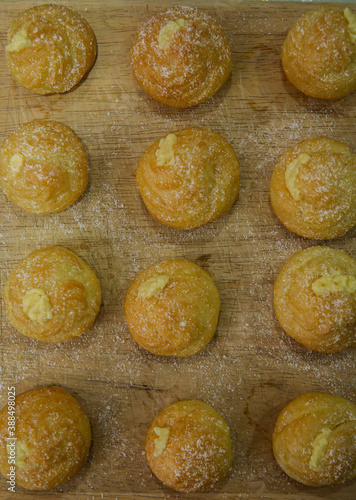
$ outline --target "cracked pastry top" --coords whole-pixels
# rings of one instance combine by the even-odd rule
[[[356,261],[345,252],[327,247],[318,246],[305,249],[290,257],[281,270],[275,282],[274,289],[274,307],[276,315],[283,329],[286,333],[306,347],[315,351],[334,353],[346,348],[356,346]]]
[[[337,99],[347,95],[356,89],[356,13],[348,8],[328,7],[322,7],[305,13],[290,30],[283,44],[281,56],[284,71],[288,79],[298,90],[311,97],[326,99]]]
[[[33,251],[23,260],[19,263],[11,273],[5,285],[3,294],[6,314],[12,326],[21,333],[33,339],[48,342],[64,342],[81,335],[91,327],[99,311],[101,300],[101,294],[100,285],[94,273],[81,259],[68,249],[56,246]]]
[[[154,218],[169,226],[182,229],[188,229],[201,226],[218,218],[230,209],[238,194],[240,170],[239,163],[233,148],[221,135],[208,129],[196,127],[190,127],[173,132],[153,143],[144,154],[138,164],[136,175],[137,184],[144,202],[148,210]]]
[[[15,478],[17,484],[31,490],[49,490],[69,480],[83,467],[86,461],[91,443],[91,429],[90,422],[76,399],[71,395],[59,387],[46,387],[29,391],[16,397],[15,404],[16,412],[15,441],[9,436],[8,411],[7,404],[0,412],[0,471],[6,478],[10,471],[9,459],[13,459],[15,451]]]
[[[66,92],[79,83],[89,71],[93,64],[96,56],[96,39],[92,29],[80,14],[66,7],[53,4],[45,4],[33,7],[18,15],[12,22],[8,32],[8,44],[5,49],[7,64],[12,75],[19,84],[39,94],[49,94]]]
[[[232,467],[232,453],[229,427],[223,418],[210,406],[202,401],[196,400],[185,400],[170,404],[158,412],[147,431],[145,445],[146,459],[152,471],[161,482],[177,491],[188,493],[198,492],[213,489],[229,475]]]
[[[305,485],[317,487],[334,485],[352,480],[356,477],[356,405],[341,397],[322,393],[309,393],[301,396],[290,402],[279,414],[273,434],[273,453],[280,466],[288,476]]]
[[[282,155],[273,171],[270,187],[270,199],[273,210],[284,226],[291,231],[307,238],[320,239],[330,239],[339,237],[356,225],[356,155],[352,154],[348,146],[342,142],[325,137],[318,137],[300,142]]]
[[[135,78],[140,86],[154,99],[166,105],[183,108],[197,105],[211,97],[227,80],[231,71],[232,61],[231,48],[224,32],[218,23],[208,15],[194,7],[178,6],[169,8],[156,14],[141,24],[131,48],[131,64]]]
[[[127,293],[125,301],[125,316],[131,336],[143,348],[157,355],[185,357],[197,353],[210,341],[214,334],[217,326],[220,309],[220,298],[218,290],[209,275],[196,264],[183,260],[176,259],[164,261],[147,268],[138,275],[132,283]]]
[[[34,120],[21,126],[4,141],[0,149],[0,187],[8,198],[26,211],[38,214],[46,214],[62,211],[75,202],[84,192],[88,182],[88,171],[86,154],[79,140],[68,126],[54,120]]]

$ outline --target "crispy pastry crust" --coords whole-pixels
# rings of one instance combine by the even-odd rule
[[[232,453],[229,428],[225,421],[213,408],[202,401],[194,400],[188,400],[170,404],[159,411],[153,420],[147,432],[145,444],[146,458],[151,470],[163,483],[177,491],[189,493],[210,490],[226,479],[232,468]],[[157,457],[157,435],[158,429],[167,429],[168,438],[162,451]]]
[[[16,464],[15,475],[17,484],[31,490],[49,490],[73,477],[83,466],[86,462],[91,442],[91,431],[90,422],[79,404],[74,397],[59,387],[47,387],[32,390],[16,397],[15,405],[16,419]],[[6,404],[0,413],[0,471],[5,477],[10,471],[9,457],[7,447],[9,434],[8,427],[8,408]]]
[[[11,273],[4,288],[4,302],[6,314],[11,324],[21,333],[33,339],[49,342],[64,342],[82,334],[92,326],[99,311],[101,302],[101,291],[99,282],[94,273],[81,259],[68,249],[61,247],[53,246],[32,252],[24,259],[16,267]],[[32,304],[32,310],[26,299],[37,299],[38,303]],[[38,295],[42,292],[47,298],[44,302]],[[46,317],[39,307],[42,305],[45,309]],[[43,291],[36,294],[38,290]]]
[[[33,7],[18,15],[12,22],[8,32],[8,44],[6,48],[6,60],[11,74],[20,85],[29,89],[38,94],[49,94],[66,92],[79,83],[92,67],[96,56],[96,39],[92,29],[80,14],[63,6],[52,4],[45,4]]]
[[[210,341],[214,334],[217,326],[220,309],[220,299],[218,290],[209,275],[197,265],[191,262],[175,259],[156,264],[147,268],[136,277],[128,290],[125,301],[125,315],[131,336],[140,346],[153,353],[159,355],[185,357],[197,353]]]
[[[291,231],[307,238],[322,239],[330,239],[339,237],[356,225],[356,155],[352,154],[346,144],[326,137],[319,137],[300,142],[282,155],[274,169],[270,186],[270,199],[273,210],[284,226]],[[294,177],[288,181],[288,171],[293,165],[292,161],[297,163]]]
[[[25,210],[33,213],[42,214],[62,211],[77,200],[85,190],[88,180],[87,158],[82,145],[71,129],[67,126],[59,122],[51,120],[34,120],[23,125],[10,135],[3,143],[0,149],[0,186],[8,198]]]
[[[224,32],[218,23],[208,15],[192,7],[179,6],[169,8],[153,16],[141,24],[131,49],[131,65],[136,79],[140,86],[154,99],[164,104],[175,107],[187,107],[196,105],[210,98],[227,80],[231,71],[232,61],[231,48]],[[163,46],[160,41],[167,26],[176,26],[169,34],[169,40]]]
[[[286,474],[303,484],[310,486],[329,486],[352,480],[356,475],[356,406],[344,398],[322,393],[310,393],[299,397],[288,404],[280,413],[276,423],[273,435],[273,450],[275,458]]]
[[[356,46],[354,34],[356,33],[346,17],[343,9],[335,7],[322,7],[306,13],[295,23],[288,33],[283,45],[281,54],[284,71],[289,81],[299,90],[308,96],[326,99],[337,99],[347,95],[356,89]],[[356,22],[356,13],[353,14]]]
[[[274,306],[277,317],[284,331],[307,348],[317,351],[332,353],[356,345],[356,261],[344,252],[330,248],[317,246],[306,249],[294,255],[286,262],[275,281],[274,290]]]
[[[196,127],[188,127],[174,132],[152,144],[144,154],[138,164],[136,175],[137,184],[145,205],[153,217],[166,225],[177,228],[184,229],[199,227],[220,217],[230,209],[238,194],[240,171],[239,162],[231,145],[219,134],[208,129]],[[176,141],[172,147],[172,158],[163,164],[159,164],[159,152],[162,142],[171,136],[176,136]]]

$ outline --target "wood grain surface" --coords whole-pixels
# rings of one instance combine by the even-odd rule
[[[308,241],[285,230],[273,214],[269,202],[269,184],[272,170],[281,152],[303,139],[324,135],[347,142],[355,152],[356,124],[356,93],[333,103],[302,96],[284,77],[280,61],[280,48],[289,28],[301,14],[315,7],[307,3],[237,2],[232,0],[183,2],[199,7],[220,21],[233,48],[233,72],[227,83],[210,101],[191,109],[171,109],[155,102],[139,88],[130,69],[129,50],[138,24],[162,7],[176,3],[169,1],[58,1],[81,12],[96,32],[99,54],[90,75],[77,88],[64,95],[38,96],[14,83],[5,64],[6,31],[13,17],[36,2],[11,0],[0,2],[1,47],[0,82],[0,141],[25,122],[37,118],[51,118],[68,124],[81,140],[89,158],[90,180],[87,190],[77,203],[62,213],[44,216],[29,215],[0,194],[0,276],[2,289],[11,269],[32,250],[52,245],[63,245],[78,254],[94,269],[102,285],[103,305],[94,327],[77,340],[55,345],[33,341],[16,332],[8,322],[1,303],[1,371],[0,404],[7,403],[7,385],[15,385],[17,393],[52,384],[61,386],[76,397],[88,415],[93,429],[93,442],[89,460],[84,469],[68,483],[48,493],[31,493],[17,486],[16,494],[8,492],[5,478],[0,478],[1,499],[142,499],[187,498],[160,484],[146,465],[143,449],[146,430],[156,412],[168,403],[182,399],[203,399],[223,415],[231,428],[235,459],[232,475],[216,492],[193,495],[194,499],[231,499],[296,500],[323,499],[352,500],[356,494],[356,483],[330,488],[310,488],[294,482],[281,471],[271,453],[271,436],[278,413],[290,400],[310,391],[329,392],[355,401],[355,350],[332,355],[318,354],[307,350],[283,333],[273,312],[272,293],[274,280],[287,258],[306,247],[321,243],[347,252],[356,258],[355,229],[335,241]],[[153,220],[140,199],[134,176],[138,159],[154,140],[185,126],[206,126],[220,133],[233,145],[241,163],[241,186],[238,200],[227,215],[204,227],[187,231],[174,230]],[[149,265],[173,256],[194,261],[210,273],[221,294],[222,306],[218,329],[213,341],[200,353],[185,359],[160,358],[143,351],[131,339],[123,315],[124,296],[135,275]]]

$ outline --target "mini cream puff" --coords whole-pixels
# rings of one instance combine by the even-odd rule
[[[144,154],[138,164],[136,175],[137,184],[145,205],[153,217],[166,225],[181,229],[188,229],[198,227],[212,221],[221,216],[230,209],[238,194],[240,173],[239,162],[233,148],[221,135],[208,129],[195,127],[192,127],[176,131],[156,141]]]
[[[211,97],[227,80],[231,71],[232,61],[231,48],[224,32],[218,23],[208,15],[193,7],[175,6],[158,13],[141,24],[131,49],[131,64],[135,78],[141,87],[154,99],[166,105],[182,108],[197,105]]]
[[[92,29],[81,15],[64,6],[52,4],[44,4],[33,7],[18,15],[12,22],[8,32],[8,44],[6,48],[6,60],[11,74],[20,85],[29,89],[38,94],[49,94],[66,92],[79,83],[89,71],[93,64],[96,56],[96,39]]]
[[[224,419],[210,406],[202,401],[196,400],[187,400],[170,404],[159,411],[153,420],[147,432],[145,444],[146,460],[152,471],[161,482],[177,491],[189,493],[211,490],[228,477],[232,467],[232,453],[229,428]]]
[[[81,335],[91,327],[99,311],[101,300],[101,292],[100,285],[93,271],[77,256],[66,248],[53,246],[32,252],[25,259],[21,261],[11,273],[4,288],[4,302],[6,314],[12,326],[21,333],[33,339],[49,342],[64,342]]]
[[[286,262],[275,281],[274,290],[274,306],[277,317],[284,331],[307,348],[317,351],[333,353],[356,345],[356,261],[347,254],[341,251],[326,247],[310,247],[294,255]]]
[[[317,487],[334,485],[354,479],[356,475],[356,405],[343,398],[323,393],[310,393],[299,397],[288,404],[279,414],[273,434],[273,453],[280,466],[288,476],[305,485]]]
[[[325,137],[303,140],[282,155],[273,171],[270,187],[270,199],[273,210],[284,226],[291,231],[307,238],[320,239],[330,239],[339,237],[356,225],[356,155],[351,154],[349,147],[344,143]]]
[[[197,353],[210,341],[214,334],[217,326],[220,309],[220,299],[218,290],[209,275],[197,265],[189,261],[175,259],[156,264],[147,268],[136,277],[128,290],[125,301],[125,315],[131,336],[143,348],[157,355],[185,357]]]
[[[15,480],[17,484],[31,490],[49,490],[71,479],[84,465],[87,459],[92,437],[90,422],[76,399],[64,390],[57,387],[47,387],[29,391],[16,397],[15,404],[16,423],[15,428],[15,436],[9,435],[8,410],[8,404],[0,411],[0,471],[6,478],[10,472],[10,467],[15,467]]]
[[[301,17],[290,30],[283,44],[281,57],[284,71],[288,79],[298,90],[311,97],[326,99],[337,99],[347,95],[356,89],[356,12],[347,8],[329,7],[325,6],[308,12]]]
[[[44,214],[62,211],[75,202],[82,194],[87,186],[88,178],[87,158],[84,150],[79,140],[68,126],[54,120],[34,120],[23,125],[10,135],[3,143],[0,149],[0,186],[7,197],[26,211],[38,214]]]

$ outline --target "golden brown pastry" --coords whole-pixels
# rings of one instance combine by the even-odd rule
[[[196,400],[187,400],[170,404],[159,411],[153,420],[147,432],[145,444],[146,458],[152,471],[163,483],[177,491],[190,493],[208,490],[214,488],[228,476],[232,467],[232,453],[229,428],[224,419],[210,406],[202,401]]]
[[[306,347],[316,351],[331,353],[356,345],[356,261],[346,253],[331,248],[318,246],[306,249],[292,256],[286,263],[280,272],[275,282],[274,289],[274,306],[277,318],[285,332]]]
[[[356,155],[350,153],[349,147],[344,143],[325,137],[320,137],[300,142],[282,155],[274,169],[270,187],[270,197],[273,210],[284,226],[291,231],[307,238],[324,239],[336,238],[348,231],[356,225]]]
[[[192,127],[176,131],[153,143],[144,154],[138,164],[136,175],[137,184],[146,207],[154,218],[169,226],[182,229],[194,228],[205,224],[218,218],[230,209],[238,194],[240,169],[239,162],[233,149],[225,139],[217,133],[205,128]]]
[[[99,311],[101,300],[101,292],[100,285],[94,273],[81,259],[68,249],[61,247],[53,246],[31,252],[25,259],[21,261],[11,273],[5,285],[3,294],[6,314],[10,322],[20,333],[37,340],[49,342],[64,342],[82,334],[92,326]]]
[[[182,108],[197,105],[211,97],[227,80],[231,71],[232,61],[230,45],[223,30],[217,22],[208,15],[193,7],[175,6],[158,13],[140,25],[131,49],[131,65],[136,79],[140,86],[154,99],[166,105]]]
[[[91,442],[91,429],[90,422],[79,404],[74,397],[59,387],[47,387],[32,390],[16,397],[15,404],[16,421],[14,435],[10,434],[8,419],[8,404],[0,411],[0,472],[7,478],[11,471],[11,467],[15,467],[15,480],[17,484],[31,490],[46,490],[51,489],[73,477],[85,465]]]
[[[131,336],[140,346],[157,355],[185,357],[199,352],[212,338],[217,326],[220,309],[220,300],[219,293],[210,276],[196,264],[183,260],[176,259],[162,262],[149,267],[140,273],[135,279],[128,290],[125,301],[125,315]]]
[[[96,41],[94,32],[82,16],[76,12],[61,5],[49,4],[43,4],[31,8],[18,15],[12,22],[8,32],[8,44],[6,48],[6,58],[9,69],[12,75],[19,84],[39,94],[63,93],[69,90],[81,81],[93,65],[96,55]]]
[[[356,405],[343,398],[323,393],[310,393],[299,397],[288,404],[280,413],[276,423],[273,435],[273,450],[275,458],[285,473],[301,483],[310,486],[330,486],[350,480],[356,477]]]
[[[337,99],[347,95],[356,89],[356,13],[348,8],[328,7],[322,7],[308,12],[301,17],[290,30],[284,42],[282,49],[282,62],[285,73],[289,81],[299,90],[308,96],[326,99]]]
[[[67,126],[59,122],[51,120],[34,120],[23,125],[10,135],[3,143],[0,149],[0,186],[8,198],[25,210],[33,213],[42,214],[62,211],[75,202],[85,190],[88,180],[87,158],[82,145],[71,129]]]

